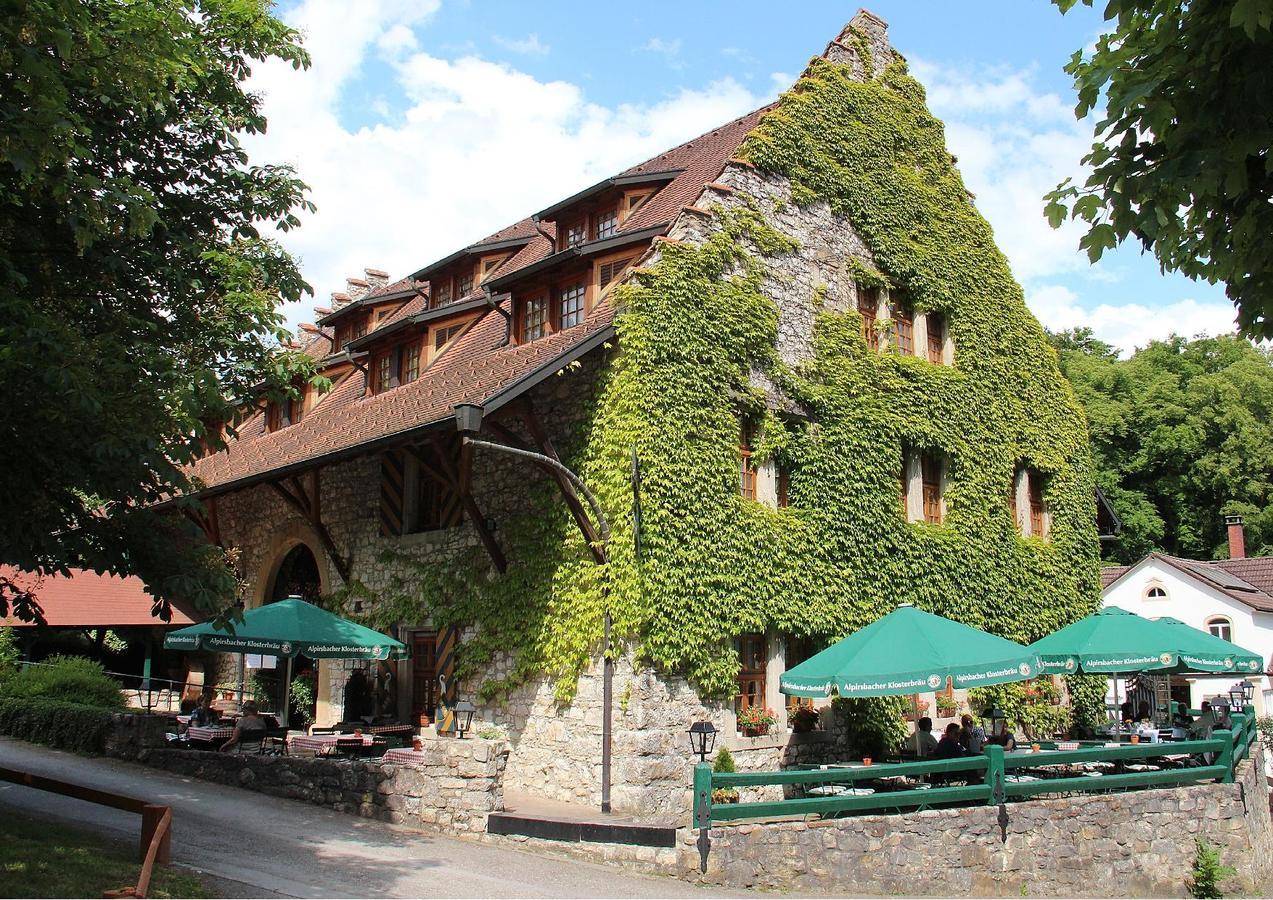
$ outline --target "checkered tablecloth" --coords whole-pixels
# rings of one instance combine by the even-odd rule
[[[230,727],[220,727],[192,726],[187,729],[186,735],[189,740],[207,742],[232,738],[234,728]]]
[[[363,728],[364,732],[378,735],[393,734],[405,734],[413,732],[413,726],[406,724],[396,723],[379,725],[367,726]]]
[[[422,752],[417,752],[410,748],[395,748],[387,751],[382,758],[382,762],[389,762],[397,764],[410,765],[418,766],[423,765],[426,754]]]
[[[375,735],[365,734],[360,736],[352,734],[332,734],[310,735],[295,734],[287,736],[289,747],[294,750],[316,753],[325,747],[335,746],[338,739],[343,739],[347,740],[361,738],[363,746],[370,746],[375,739]]]

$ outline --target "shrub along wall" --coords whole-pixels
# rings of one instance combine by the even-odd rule
[[[0,733],[28,741],[44,744],[61,749],[84,753],[102,753],[116,713],[109,709],[44,698],[2,698],[0,702]]]

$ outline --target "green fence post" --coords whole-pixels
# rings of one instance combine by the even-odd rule
[[[1216,764],[1224,767],[1226,773],[1222,779],[1222,783],[1233,783],[1234,779],[1234,732],[1224,729],[1218,729],[1213,732],[1213,738],[1221,741],[1222,745]]]
[[[693,809],[692,826],[699,829],[698,847],[700,854],[700,871],[705,874],[710,848],[711,807],[712,781],[713,773],[711,764],[701,762],[695,765],[693,784]]]
[[[1004,747],[997,744],[987,744],[984,749],[988,763],[986,773],[986,783],[990,788],[990,795],[987,801],[987,805],[997,805],[1005,802],[1004,778],[1005,774],[1004,755]]]

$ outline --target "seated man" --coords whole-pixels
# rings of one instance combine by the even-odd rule
[[[937,748],[939,742],[932,736],[932,719],[926,716],[918,720],[913,742],[917,757],[922,758],[931,757]]]
[[[192,726],[202,727],[214,724],[220,717],[219,712],[211,707],[212,698],[210,693],[205,691],[200,697],[198,707],[191,713],[188,724]]]
[[[936,759],[949,759],[958,758],[970,755],[960,742],[960,725],[951,722],[947,727],[940,742],[938,742],[932,755]]]
[[[1208,701],[1203,701],[1201,705],[1201,713],[1189,728],[1189,738],[1194,739],[1208,740],[1212,735],[1213,730],[1217,727],[1217,719]]]
[[[265,719],[261,716],[255,703],[249,700],[243,704],[241,717],[236,721],[231,738],[220,749],[224,752],[228,752],[243,743],[255,743],[259,747],[261,742],[267,734],[268,726]]]

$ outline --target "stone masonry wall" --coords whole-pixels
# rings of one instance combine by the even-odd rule
[[[510,749],[504,741],[433,739],[425,737],[420,766],[369,761],[290,756],[269,756],[188,750],[158,749],[142,754],[141,762],[170,772],[324,806],[334,810],[401,824],[430,827],[451,832],[484,833],[488,814],[503,809],[503,777]]]

